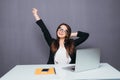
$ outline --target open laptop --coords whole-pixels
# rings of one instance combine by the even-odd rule
[[[75,72],[83,71],[93,69],[98,68],[100,64],[100,49],[96,48],[90,48],[86,49],[78,49],[76,53],[76,59],[75,68]]]
[[[76,59],[75,66],[71,66],[70,68],[70,66],[66,68],[69,68],[69,71],[71,69],[73,71],[77,72],[84,71],[92,69],[98,68],[100,64],[100,49],[96,48],[90,48],[86,49],[78,49],[76,53]]]

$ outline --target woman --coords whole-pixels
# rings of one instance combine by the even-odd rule
[[[47,28],[42,20],[38,14],[38,10],[35,8],[33,8],[32,12],[34,17],[35,17],[37,25],[38,24],[42,31],[44,35],[45,39],[48,44],[50,48],[50,54],[48,62],[48,64],[68,64],[75,63],[76,52],[75,47],[82,43],[88,38],[89,34],[84,32],[79,31],[74,33],[71,33],[71,29],[69,25],[64,23],[60,24],[57,29],[56,32],[57,39],[52,38]],[[69,38],[71,38],[72,37],[78,37],[78,38],[74,40]]]

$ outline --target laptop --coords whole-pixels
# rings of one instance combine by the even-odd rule
[[[100,63],[100,49],[96,48],[89,48],[87,49],[78,49],[76,52],[76,59],[75,66],[70,66],[66,68],[70,70],[71,70],[75,72],[87,71],[88,70],[94,69],[99,67]]]
[[[75,68],[75,72],[85,71],[88,70],[98,68],[100,64],[100,49],[96,48],[90,48],[86,49],[78,49],[76,53],[76,59]]]

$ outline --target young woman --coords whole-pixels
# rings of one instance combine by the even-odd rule
[[[35,8],[33,8],[32,12],[34,17],[35,17],[37,25],[38,24],[42,31],[44,35],[45,39],[48,44],[50,48],[50,54],[48,62],[48,64],[68,64],[75,63],[76,52],[75,47],[82,43],[88,38],[89,34],[85,32],[77,31],[78,32],[71,33],[71,29],[69,25],[64,23],[60,24],[57,29],[56,32],[57,39],[56,37],[56,39],[52,38],[47,28],[42,20],[38,14],[38,10]],[[79,37],[76,39],[71,39],[71,37]]]

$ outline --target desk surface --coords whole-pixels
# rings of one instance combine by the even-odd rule
[[[118,79],[120,80],[120,72],[114,68],[110,65],[106,63],[101,63],[99,68],[86,71],[80,72],[74,72],[70,70],[65,69],[65,67],[73,66],[75,64],[61,65],[18,65],[16,66],[7,73],[2,77],[1,78],[0,80],[71,80],[86,79],[90,80],[95,79],[109,79],[113,80]],[[55,67],[56,73],[57,74],[47,75],[35,75],[35,73],[34,73],[37,68],[48,68],[50,67]]]

